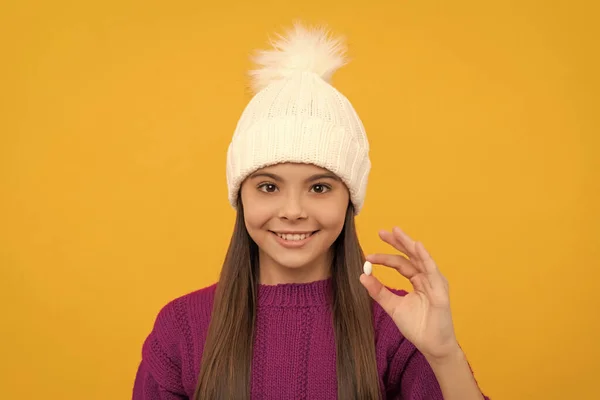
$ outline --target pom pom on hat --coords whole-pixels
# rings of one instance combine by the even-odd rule
[[[243,112],[236,126],[227,154],[227,166],[226,170],[229,202],[236,209],[238,205],[239,190],[246,177],[258,169],[281,163],[302,163],[315,165],[330,171],[340,177],[348,189],[355,214],[359,213],[363,205],[370,168],[369,145],[362,122],[348,99],[329,83],[333,73],[347,63],[346,48],[341,37],[332,37],[324,27],[308,28],[296,22],[286,35],[279,35],[277,40],[271,42],[273,49],[257,52],[253,58],[258,67],[249,72],[251,86],[255,93]]]
[[[259,68],[249,72],[251,89],[256,93],[268,86],[272,82],[292,76],[295,72],[313,72],[329,83],[334,72],[347,63],[346,53],[347,49],[342,37],[334,37],[324,26],[312,27],[307,27],[296,21],[292,29],[287,30],[287,35],[278,34],[276,40],[271,40],[272,49],[259,51],[253,56],[253,61]]]

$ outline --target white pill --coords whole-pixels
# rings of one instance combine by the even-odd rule
[[[372,271],[372,263],[368,261],[365,261],[363,269],[365,274],[367,275],[371,275]]]

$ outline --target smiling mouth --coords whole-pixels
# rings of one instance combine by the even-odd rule
[[[295,241],[301,241],[307,239],[319,231],[308,232],[304,233],[280,233],[272,231],[269,231],[274,234],[283,240],[292,242]]]

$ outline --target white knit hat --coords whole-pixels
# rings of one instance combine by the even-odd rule
[[[271,165],[288,162],[312,164],[326,169],[339,176],[349,189],[351,200],[357,215],[363,206],[371,163],[369,157],[369,145],[362,122],[348,99],[330,84],[331,77],[336,70],[346,64],[346,48],[340,38],[332,38],[324,28],[305,28],[297,22],[287,36],[279,36],[278,40],[272,43],[274,49],[258,52],[254,60],[259,68],[250,72],[252,88],[255,94],[241,115],[228,149],[226,170],[230,204],[236,209],[239,189],[241,184],[247,176],[258,169]]]

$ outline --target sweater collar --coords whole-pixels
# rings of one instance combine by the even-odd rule
[[[332,277],[326,279],[305,283],[293,283],[270,285],[260,284],[258,288],[258,306],[263,307],[292,307],[319,306],[331,304],[331,299]]]

